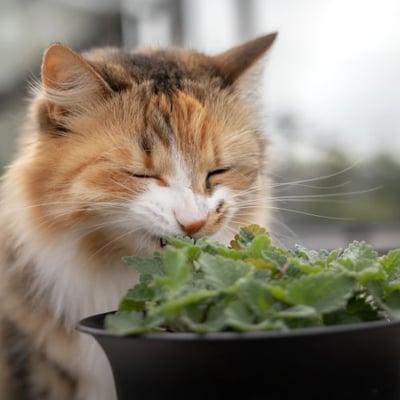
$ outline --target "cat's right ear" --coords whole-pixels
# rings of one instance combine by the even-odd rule
[[[111,92],[110,87],[99,74],[84,58],[67,47],[60,44],[53,44],[47,48],[44,54],[41,69],[41,74],[42,86],[47,103],[49,117],[54,120],[62,119],[66,115],[75,111],[81,111]]]

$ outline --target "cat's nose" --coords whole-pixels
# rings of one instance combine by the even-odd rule
[[[176,221],[183,233],[192,236],[200,231],[202,227],[206,224],[208,216],[208,212],[205,204],[199,196],[196,196],[190,188],[181,188],[179,192],[179,199],[173,211]]]
[[[201,219],[203,220],[199,220],[189,223],[182,224],[184,223],[182,223],[177,220],[181,228],[187,235],[191,236],[201,230],[201,228],[205,225],[206,221],[206,219]]]

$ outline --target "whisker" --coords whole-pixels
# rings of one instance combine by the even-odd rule
[[[94,257],[106,248],[117,241],[130,235],[137,231],[139,231],[142,229],[144,229],[140,226],[138,227],[134,227],[136,228],[127,231],[120,235],[119,235],[102,246],[95,252],[90,256],[90,259],[94,258]]]
[[[383,188],[382,184],[381,186],[378,186],[371,188],[363,190],[348,192],[336,193],[328,194],[304,195],[300,195],[282,196],[272,197],[273,200],[280,199],[294,199],[292,198],[301,199],[316,199],[320,198],[341,197],[347,196],[360,195],[365,194],[377,191]]]
[[[340,184],[328,186],[316,185],[299,184],[295,184],[291,185],[289,181],[287,186],[279,188],[274,188],[274,191],[276,191],[280,193],[287,191],[293,188],[293,186],[303,188],[309,189],[328,190],[340,189],[352,183],[351,179],[346,181]]]
[[[345,168],[336,172],[330,174],[317,177],[304,179],[290,182],[289,182],[274,183],[270,186],[274,188],[287,185],[295,185],[312,182],[315,182],[328,179],[334,177],[335,177],[349,171],[354,168],[355,168],[356,165],[360,164],[360,161],[357,161]]]
[[[288,212],[303,215],[321,218],[321,219],[336,220],[346,221],[350,221],[354,220],[354,218],[340,217],[330,216],[326,216],[298,210],[288,209],[289,208],[275,207],[271,206],[270,209],[271,209]]]

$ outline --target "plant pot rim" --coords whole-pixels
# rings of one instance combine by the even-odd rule
[[[81,320],[75,327],[78,331],[96,336],[101,336],[112,337],[122,340],[162,340],[185,341],[227,341],[271,339],[271,340],[295,337],[299,337],[342,334],[358,332],[361,333],[366,331],[387,329],[394,328],[400,325],[400,321],[393,321],[381,320],[329,326],[302,328],[298,328],[285,331],[266,331],[244,332],[215,332],[205,333],[183,332],[157,332],[140,335],[134,335],[120,336],[107,331],[103,326],[103,321],[108,314],[113,314],[117,311],[112,311],[104,313],[92,315]]]

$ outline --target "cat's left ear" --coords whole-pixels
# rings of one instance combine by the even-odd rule
[[[109,86],[100,75],[83,57],[64,45],[56,43],[47,48],[43,56],[41,71],[42,85],[48,105],[49,114],[55,119],[61,118],[64,115],[89,106],[100,98],[111,92]]]
[[[232,48],[224,52],[213,57],[213,60],[224,80],[226,86],[230,86],[241,80],[242,77],[246,77],[253,72],[257,73],[259,62],[271,47],[277,37],[277,33],[273,33],[252,40],[238,46]]]

